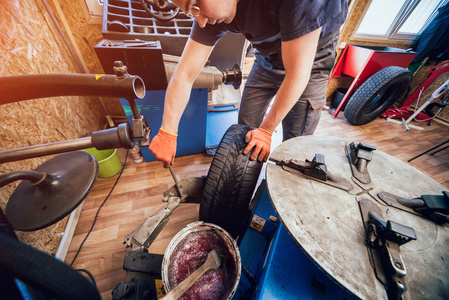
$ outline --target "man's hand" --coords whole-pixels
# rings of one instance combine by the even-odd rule
[[[174,159],[176,152],[177,138],[177,134],[173,134],[163,129],[160,129],[157,135],[153,139],[150,144],[149,149],[153,154],[157,160],[162,162],[164,168],[167,168],[174,163]]]
[[[252,130],[247,133],[245,137],[245,142],[249,144],[246,147],[243,152],[244,155],[248,154],[252,148],[255,148],[251,155],[250,159],[254,161],[257,157],[259,162],[266,162],[269,156],[270,152],[272,132],[264,128],[260,127],[258,129]]]

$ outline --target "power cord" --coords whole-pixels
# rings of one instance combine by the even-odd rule
[[[70,264],[72,267],[74,263],[84,244],[94,227],[99,213],[101,209],[109,197],[112,193],[120,178],[122,174],[124,169],[125,169],[128,156],[129,150],[127,150],[125,160],[123,164],[122,168],[114,184],[109,193],[103,201],[101,205],[99,207],[94,218],[94,220],[91,227],[85,237],[78,249],[71,263]],[[93,278],[92,274],[90,274],[87,270],[81,269],[82,271],[87,273],[95,285],[95,281]]]
[[[87,274],[90,279],[91,280],[94,287],[97,288],[97,285],[93,275],[87,270],[85,269],[74,269],[79,272],[83,272]]]

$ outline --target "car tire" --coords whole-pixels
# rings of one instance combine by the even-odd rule
[[[345,118],[353,125],[364,125],[376,119],[395,103],[400,97],[409,87],[413,76],[411,72],[403,68],[395,66],[390,66],[379,71],[365,81],[354,93],[348,101],[344,113]]]
[[[57,299],[79,300],[90,299],[100,300],[101,297],[97,289],[91,282],[78,272],[64,263],[47,254],[19,241],[19,240],[0,234],[0,269],[10,275],[49,297]]]
[[[251,151],[248,155],[243,155],[243,151],[246,147],[245,136],[247,132],[255,128],[248,126],[235,124],[230,127],[224,135],[218,147],[208,173],[204,187],[199,214],[200,220],[218,225],[230,233],[235,239],[244,233],[250,213],[248,208],[260,174],[263,163],[250,159]]]

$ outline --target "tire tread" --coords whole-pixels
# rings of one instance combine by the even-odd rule
[[[200,207],[200,220],[213,223],[222,227],[226,230],[235,238],[240,234],[245,223],[249,204],[263,164],[256,160],[252,162],[249,158],[251,154],[243,155],[242,153],[246,145],[244,139],[247,132],[254,128],[248,126],[235,124],[230,127],[222,138],[210,167],[206,181]]]
[[[374,120],[387,110],[390,106],[394,104],[394,96],[386,103],[380,103],[380,106],[374,112],[369,114],[365,113],[366,107],[375,96],[376,94],[394,84],[400,84],[409,86],[412,78],[412,73],[406,69],[396,66],[391,66],[380,70],[365,81],[354,93],[347,102],[344,113],[346,119],[353,125],[364,125]],[[399,91],[395,91],[397,97],[399,97],[406,89]]]

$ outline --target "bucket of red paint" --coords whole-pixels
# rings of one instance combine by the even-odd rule
[[[161,273],[165,291],[169,292],[204,263],[209,252],[213,249],[217,251],[221,261],[221,266],[216,270],[209,270],[187,291],[183,295],[180,299],[199,299],[206,300],[231,299],[237,289],[240,280],[241,272],[241,259],[237,244],[230,234],[222,228],[212,223],[196,222],[188,225],[182,230],[176,234],[169,244],[165,252],[163,260]]]

